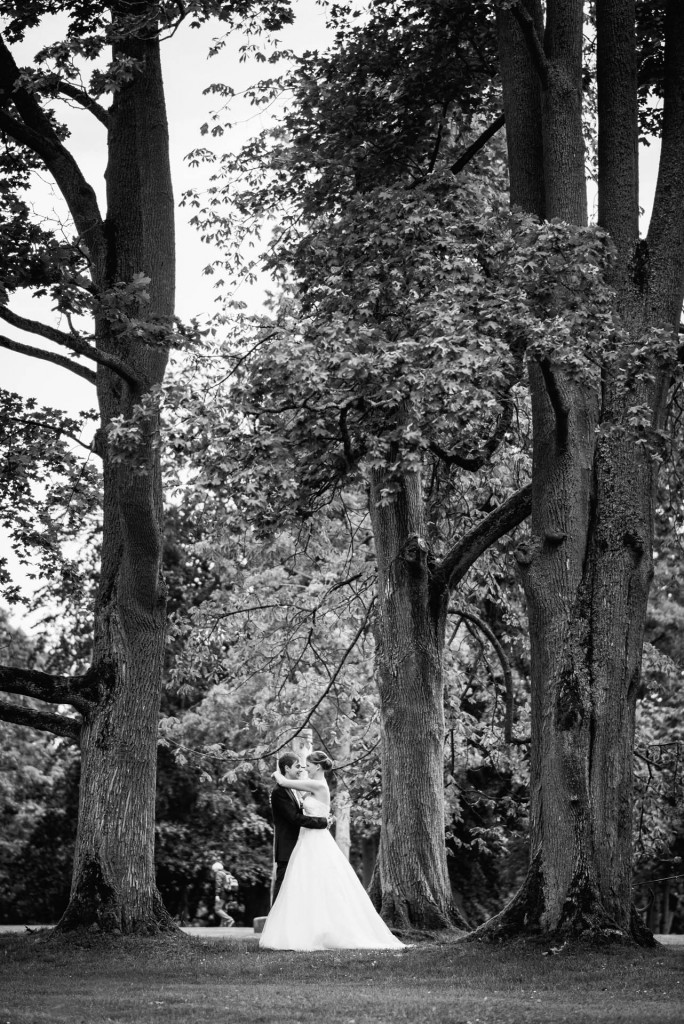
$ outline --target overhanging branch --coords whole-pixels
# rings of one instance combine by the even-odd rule
[[[454,450],[447,451],[435,442],[430,443],[430,450],[448,465],[455,465],[462,469],[469,471],[475,471],[487,463],[501,443],[512,420],[514,404],[508,399],[504,404],[504,409],[494,430],[480,452],[466,455],[465,453]]]
[[[0,666],[0,690],[9,693],[18,694],[54,704],[69,704],[84,714],[92,707],[92,702],[78,689],[87,687],[92,688],[92,683],[87,676],[61,676],[35,670],[4,666]]]
[[[77,231],[97,264],[104,265],[105,245],[101,216],[95,191],[86,179],[74,158],[61,141],[50,119],[34,95],[22,85],[22,74],[3,38],[0,35],[0,106],[6,107],[10,102],[16,111],[17,117],[10,116],[6,109],[0,109],[0,129],[39,156],[54,179],[68,206]]]
[[[16,142],[30,149],[46,163],[56,155],[56,150],[40,134],[9,114],[6,110],[0,109],[0,131],[8,135]]]
[[[107,128],[110,122],[109,112],[86,93],[79,89],[69,82],[60,82],[58,87],[60,93],[74,100],[91,113]]]
[[[493,630],[481,617],[470,611],[458,607],[454,612],[463,620],[472,624],[485,636],[493,648],[501,665],[506,692],[504,734],[506,743],[521,745],[531,742],[529,737],[513,737],[514,706],[514,696],[513,679],[508,658],[501,644]]]
[[[462,154],[458,158],[451,167],[451,170],[454,175],[458,174],[505,124],[505,114],[500,114]]]
[[[40,430],[48,430],[58,435],[58,436],[67,438],[77,445],[81,447],[89,453],[94,451],[93,445],[85,444],[79,437],[64,429],[60,425],[43,422],[29,417],[13,416],[10,421],[14,423],[20,423],[29,426],[33,426]]]
[[[94,386],[96,383],[96,374],[91,370],[66,357],[14,341],[0,334],[0,347],[25,355],[48,361],[67,369],[86,380]]]
[[[0,699],[0,720],[52,733],[77,742],[80,737],[81,727],[79,721],[51,712],[43,712],[12,704]]]
[[[105,353],[86,343],[76,336],[37,321],[23,317],[13,312],[6,306],[0,306],[0,319],[19,329],[54,342],[68,348],[75,353],[91,360],[101,365],[106,366],[121,377],[134,389],[140,389],[143,383],[126,363],[113,354]]]
[[[453,591],[475,561],[495,542],[522,523],[531,513],[532,488],[530,484],[518,491],[504,502],[456,544],[452,548],[444,557],[436,568],[436,572],[446,583],[449,590]]]
[[[0,305],[0,318],[12,326],[68,347],[72,347],[74,339],[70,334],[59,329],[28,318],[23,317],[13,312],[6,306]]]

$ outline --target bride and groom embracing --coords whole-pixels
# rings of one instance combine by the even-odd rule
[[[358,877],[328,830],[331,798],[324,772],[332,770],[332,761],[322,751],[314,751],[306,758],[306,768],[300,765],[296,753],[286,753],[278,759],[279,770],[273,773],[277,784],[271,795],[275,837],[274,846],[276,873],[272,908],[265,923],[259,944],[261,948],[305,951],[331,949],[401,949],[406,948],[390,931],[376,912]]]

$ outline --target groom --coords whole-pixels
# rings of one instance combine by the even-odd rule
[[[300,793],[281,786],[276,786],[271,793],[271,802],[274,830],[274,857],[276,870],[271,902],[274,903],[283,881],[288,863],[297,841],[300,827],[320,829],[328,827],[328,820],[323,817],[311,817],[304,814],[301,807]],[[293,752],[285,752],[278,760],[278,769],[286,778],[296,780],[306,776],[306,769],[299,764],[298,756]]]

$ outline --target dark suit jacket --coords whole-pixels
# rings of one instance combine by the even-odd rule
[[[326,818],[308,816],[303,813],[291,790],[277,785],[271,792],[271,801],[274,829],[274,861],[279,862],[288,861],[296,844],[300,827],[315,828],[321,829],[326,828],[328,823]]]

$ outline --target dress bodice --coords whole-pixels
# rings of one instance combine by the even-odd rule
[[[307,793],[303,800],[302,809],[305,815],[316,817],[327,817],[330,810],[329,802],[325,802],[319,799],[310,793]]]

